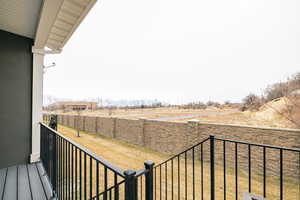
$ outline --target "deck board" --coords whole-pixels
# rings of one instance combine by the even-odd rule
[[[43,165],[39,162],[40,163],[27,164],[9,167],[9,168],[0,169],[0,199],[3,200],[50,200],[52,196],[52,188]]]
[[[35,164],[33,165],[28,165],[29,176],[29,180],[30,182],[32,194],[33,200],[46,200],[46,195],[41,181]]]
[[[3,197],[3,200],[17,200],[17,167],[15,166],[8,168],[6,180],[5,185]]]
[[[7,168],[3,168],[5,169],[0,169],[0,199],[2,199],[4,190],[6,176],[7,172]]]
[[[47,198],[50,199],[52,195],[52,188],[49,181],[45,170],[42,164],[41,163],[37,163],[36,165],[43,185]]]
[[[18,166],[18,200],[31,200],[32,198],[31,191],[30,187],[28,174],[27,167],[26,165],[22,165]]]

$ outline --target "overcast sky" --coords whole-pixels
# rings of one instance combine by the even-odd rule
[[[300,70],[300,0],[164,0],[99,0],[95,6],[88,15],[65,47],[62,54],[53,56],[46,56],[45,65],[56,61],[57,67],[47,70],[44,76],[44,94],[63,98],[82,98],[95,97],[117,99],[156,99],[173,103],[183,103],[191,101],[223,100],[239,101],[250,92],[260,94],[268,84],[284,80],[290,75]]]

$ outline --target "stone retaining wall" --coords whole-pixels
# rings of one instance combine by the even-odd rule
[[[101,135],[110,138],[114,138],[134,144],[147,147],[157,151],[169,154],[175,154],[182,151],[212,134],[219,138],[236,140],[241,141],[285,147],[294,148],[300,148],[300,130],[257,127],[232,125],[206,123],[202,123],[197,121],[190,121],[186,123],[167,122],[142,119],[135,120],[114,118],[61,115],[58,118],[58,123],[75,129],[77,122],[80,130]],[[284,173],[292,177],[300,177],[300,153],[284,152],[283,156],[284,164]],[[268,175],[279,175],[279,150],[266,149],[267,169]],[[263,161],[263,148],[259,147],[251,147],[252,168],[258,173],[262,173]],[[238,164],[241,170],[248,170],[248,145],[238,145]],[[235,145],[229,142],[226,146],[227,165],[234,167],[235,157]],[[223,155],[223,143],[218,141],[215,146],[216,158],[216,163],[222,163]],[[209,151],[204,151],[206,160],[209,158]],[[45,119],[50,116],[44,115]],[[200,152],[197,149],[197,154]]]

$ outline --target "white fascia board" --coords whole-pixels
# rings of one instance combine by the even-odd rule
[[[42,49],[36,48],[34,45],[32,48],[32,53],[36,54],[40,54],[44,55],[49,54],[59,54],[63,51],[61,49],[51,50]]]
[[[58,13],[64,0],[44,0],[40,17],[39,22],[36,33],[34,46],[39,49],[43,49],[46,45],[47,39],[48,41],[49,34],[53,25],[54,24]]]

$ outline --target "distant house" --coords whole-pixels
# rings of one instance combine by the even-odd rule
[[[56,102],[52,104],[48,105],[47,110],[57,110],[70,111],[77,110],[79,106],[81,109],[82,110],[95,110],[97,107],[97,102],[78,101],[59,101],[61,102]]]

